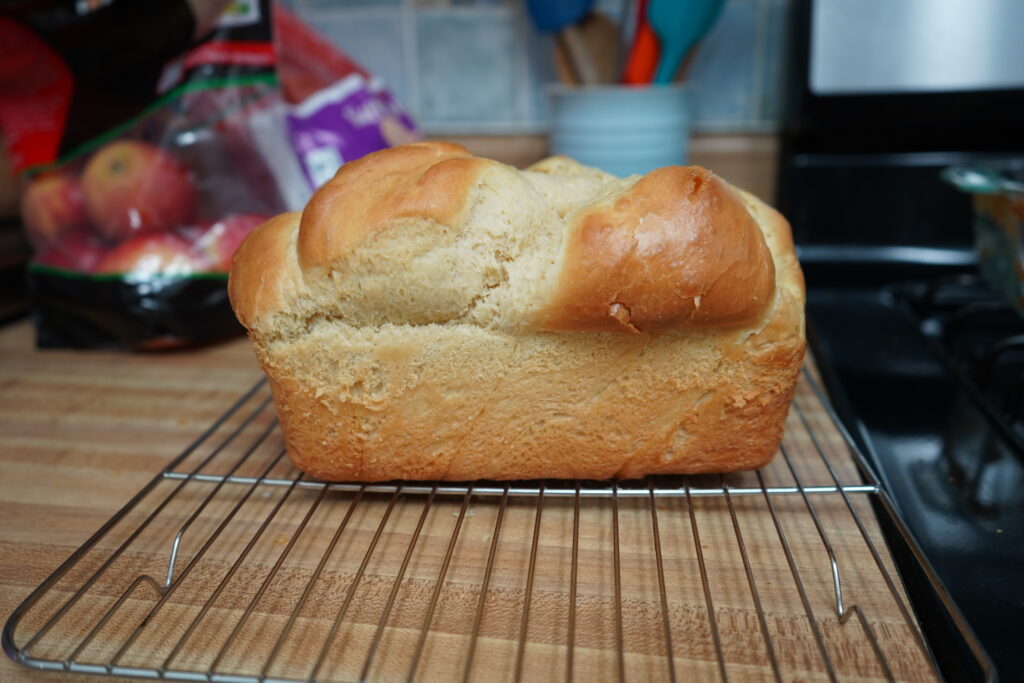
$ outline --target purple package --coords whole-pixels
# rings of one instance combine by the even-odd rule
[[[299,104],[291,108],[286,117],[286,125],[290,141],[311,189],[315,189],[331,178],[343,163],[354,160],[374,151],[419,139],[419,134],[412,120],[395,101],[379,79],[368,81],[361,74],[353,74],[315,93]]]

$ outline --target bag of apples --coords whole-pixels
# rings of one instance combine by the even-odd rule
[[[39,346],[153,349],[205,343],[240,333],[227,299],[226,278],[235,248],[256,225],[286,208],[280,187],[257,143],[262,130],[252,122],[281,104],[271,33],[271,0],[110,0],[100,3],[67,2],[76,11],[56,12],[49,3],[25,3],[21,16],[0,17],[0,126],[22,183],[22,217],[36,254],[29,268],[31,304]]]

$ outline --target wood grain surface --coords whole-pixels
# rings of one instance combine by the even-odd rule
[[[163,479],[24,615],[14,638],[23,647],[93,575],[95,579],[30,650],[35,658],[149,667],[304,679],[313,673],[324,680],[405,680],[418,650],[417,680],[461,680],[472,647],[472,680],[512,680],[518,667],[524,680],[565,680],[570,660],[575,680],[665,680],[670,678],[775,680],[828,680],[830,671],[840,680],[932,680],[912,624],[905,619],[845,501],[836,493],[711,496],[695,495],[721,485],[720,477],[657,480],[656,486],[676,488],[676,495],[652,499],[627,482],[618,498],[582,498],[577,518],[574,497],[496,496],[397,494],[256,483],[255,479],[294,480],[264,387],[173,469],[193,479]],[[6,518],[0,530],[0,612],[6,617],[52,571],[259,378],[246,340],[184,353],[149,355],[35,351],[26,323],[0,330],[0,505]],[[823,451],[844,485],[860,483],[841,439],[805,382],[788,421],[784,454],[761,473],[767,487],[832,486]],[[93,676],[31,671],[5,659],[0,669],[4,681],[110,680]],[[829,555],[809,510],[813,510],[836,556],[846,608],[859,608],[845,624],[838,617]],[[889,572],[893,572],[864,493],[850,493],[849,498]],[[165,580],[174,536],[183,529],[170,593],[162,594],[139,576]],[[726,478],[732,489],[759,488],[758,474],[746,473]],[[230,474],[238,480],[220,485],[217,477]]]

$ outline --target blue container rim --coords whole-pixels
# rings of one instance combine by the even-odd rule
[[[664,93],[668,94],[685,93],[692,89],[691,84],[683,82],[677,82],[668,84],[652,84],[636,85],[614,84],[572,85],[561,83],[549,83],[544,86],[546,91],[552,95],[562,95],[574,93],[579,94],[604,94],[620,96],[634,96],[640,93],[646,94],[651,93]]]

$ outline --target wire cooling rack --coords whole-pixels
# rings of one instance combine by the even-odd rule
[[[16,662],[43,670],[229,683],[329,680],[670,680],[700,678],[933,680],[938,672],[885,548],[870,503],[873,498],[915,549],[888,497],[860,458],[809,373],[801,378],[780,451],[773,463],[760,471],[715,476],[659,477],[617,482],[570,481],[354,484],[317,482],[290,468],[265,382],[258,383],[83,545],[12,614],[3,632],[3,648]],[[989,661],[926,563],[924,570],[986,673]]]

